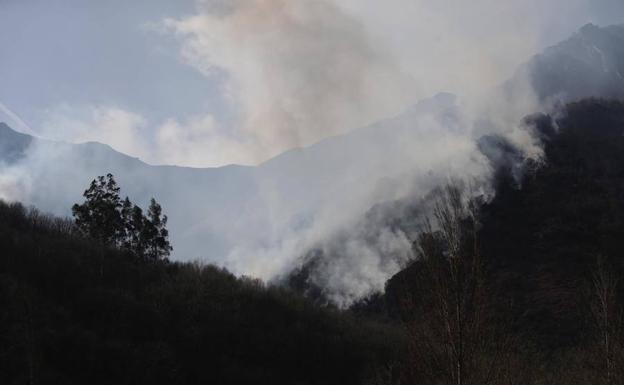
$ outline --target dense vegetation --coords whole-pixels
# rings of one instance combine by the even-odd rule
[[[112,241],[120,231],[85,231],[84,223],[52,218],[17,204],[0,203],[0,304],[4,310],[0,315],[0,383],[179,384],[211,383],[303,384],[624,384],[624,296],[622,242],[624,238],[624,102],[588,100],[569,105],[555,117],[539,114],[526,119],[544,145],[542,161],[524,160],[521,152],[501,138],[484,138],[493,154],[495,196],[491,201],[465,193],[459,185],[446,186],[433,193],[433,214],[414,243],[415,261],[388,281],[385,294],[375,295],[344,311],[322,306],[284,288],[269,286],[249,278],[238,278],[219,268],[143,257],[124,242]],[[112,211],[122,216],[123,202]],[[98,186],[107,189],[104,178]]]
[[[157,260],[165,258],[170,255],[172,247],[169,243],[167,225],[167,216],[162,214],[162,207],[152,197],[147,215],[143,215],[143,210],[137,205],[132,203],[127,196],[123,201],[120,196],[120,189],[111,173],[104,176],[99,176],[91,182],[90,187],[82,193],[86,200],[81,204],[73,204],[72,211],[78,229],[86,236],[104,245],[117,247],[130,252],[137,258]]]
[[[616,101],[587,100],[568,105],[556,119],[543,114],[526,118],[544,144],[544,157],[542,162],[525,161],[520,175],[511,163],[501,162],[495,176],[496,196],[492,201],[478,205],[478,216],[460,215],[457,221],[462,244],[457,246],[464,268],[462,274],[472,280],[478,279],[478,285],[458,282],[448,270],[454,267],[447,227],[424,233],[415,245],[421,258],[388,282],[385,299],[388,306],[404,320],[413,337],[415,332],[425,333],[426,338],[411,338],[411,357],[408,374],[416,377],[416,383],[459,383],[448,366],[461,360],[453,355],[456,345],[475,354],[463,358],[463,383],[624,384],[624,285],[620,278],[624,272],[622,245],[624,231],[624,104]],[[419,368],[414,358],[442,361],[441,367]],[[509,157],[517,157],[517,151],[502,141],[498,142]],[[484,271],[470,270],[475,257],[479,257]],[[428,352],[423,356],[423,342],[431,339]],[[435,328],[446,324],[449,336]],[[431,369],[441,382],[432,381]],[[458,341],[459,330],[463,332],[461,345]],[[432,271],[431,265],[442,265]]]
[[[258,384],[355,384],[375,375],[374,368],[396,360],[402,347],[402,334],[393,328],[360,320],[337,310],[317,308],[301,297],[276,287],[266,287],[257,280],[236,277],[216,267],[137,258],[130,251],[106,246],[84,236],[71,221],[51,218],[17,204],[0,203],[0,327],[0,384]]]

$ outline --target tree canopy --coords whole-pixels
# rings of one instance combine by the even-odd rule
[[[167,216],[162,213],[162,206],[152,197],[146,216],[138,205],[132,203],[128,197],[122,200],[119,194],[121,189],[117,184],[113,175],[109,173],[105,176],[99,176],[91,182],[90,186],[83,194],[85,201],[81,204],[73,204],[72,211],[76,225],[84,235],[106,244],[128,250],[138,257],[156,260],[167,258],[173,249],[168,239]]]

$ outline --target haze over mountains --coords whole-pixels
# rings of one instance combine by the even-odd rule
[[[588,24],[583,27],[571,38],[555,46],[549,48],[543,53],[532,59],[526,67],[531,74],[532,85],[541,100],[545,101],[549,98],[557,98],[565,101],[576,100],[590,96],[610,98],[621,98],[624,94],[624,25],[617,25],[601,28],[592,24]]]
[[[324,288],[330,298],[340,303],[347,303],[380,288],[411,257],[411,235],[408,227],[391,225],[394,211],[384,208],[383,203],[397,201],[420,202],[435,187],[452,177],[482,181],[479,187],[486,194],[493,156],[477,144],[482,135],[496,134],[528,154],[535,150],[536,141],[520,125],[520,115],[514,113],[511,120],[502,121],[479,115],[481,110],[466,107],[466,102],[450,94],[442,93],[418,103],[398,116],[339,136],[328,138],[307,148],[290,150],[256,167],[236,166],[200,169],[171,166],[152,166],[99,143],[70,144],[49,141],[17,133],[5,124],[0,125],[0,198],[20,200],[59,215],[68,215],[72,204],[81,200],[82,192],[96,175],[115,174],[124,194],[143,207],[152,195],[161,203],[168,217],[175,260],[199,259],[225,266],[239,274],[248,274],[268,279],[276,278],[300,267],[306,254],[312,250],[322,250],[322,260],[308,278]],[[519,97],[539,104],[528,104],[544,110],[557,103],[588,97],[624,97],[624,25],[600,28],[588,24],[569,39],[532,58],[501,90],[511,96],[508,103],[516,103]],[[490,109],[514,107],[504,103],[495,103]],[[367,220],[376,222],[375,231],[368,231]],[[536,110],[518,111],[528,115]]]

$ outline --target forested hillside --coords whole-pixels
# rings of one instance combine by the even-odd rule
[[[306,299],[276,287],[268,287],[253,278],[237,278],[226,271],[215,267],[136,258],[131,252],[105,246],[81,235],[71,221],[49,217],[17,204],[0,203],[0,384],[358,384],[400,358],[404,339],[399,329],[359,319],[338,310],[314,307]]]
[[[95,384],[400,384],[621,384],[624,373],[624,298],[622,242],[624,238],[624,102],[587,100],[570,104],[553,116],[538,114],[525,119],[544,146],[542,159],[529,159],[502,138],[483,138],[491,145],[497,145],[508,161],[493,156],[495,196],[490,200],[457,184],[442,186],[431,195],[432,217],[413,219],[422,223],[422,231],[414,241],[414,261],[388,281],[385,292],[357,303],[348,310],[338,310],[285,289],[245,277],[238,278],[219,268],[150,257],[121,242],[105,244],[82,231],[73,221],[47,216],[18,204],[0,203],[0,328],[0,382],[4,384],[84,383]]]
[[[619,277],[624,271],[624,150],[624,103],[613,101],[588,100],[568,105],[562,117],[534,116],[532,120],[544,144],[544,165],[530,165],[518,186],[500,170],[496,198],[483,209],[482,249],[489,262],[502,300],[508,301],[516,323],[538,345],[548,349],[577,346],[585,341],[590,316],[589,307],[595,291],[593,280],[600,263]],[[618,285],[619,306],[624,305],[624,286]]]
[[[495,174],[496,195],[493,200],[479,204],[477,216],[463,215],[461,230],[461,279],[454,281],[454,262],[450,256],[448,229],[425,232],[414,246],[419,259],[388,281],[384,303],[390,314],[396,315],[417,331],[427,330],[438,337],[433,344],[423,345],[421,340],[411,338],[411,366],[417,368],[414,378],[427,378],[432,375],[415,363],[414,359],[432,358],[421,349],[429,345],[451,348],[457,345],[456,334],[446,335],[429,324],[445,324],[453,313],[451,300],[439,304],[435,298],[455,293],[461,306],[463,339],[463,349],[478,353],[465,359],[465,378],[468,382],[495,374],[506,378],[502,383],[619,384],[624,380],[624,345],[623,334],[624,286],[621,279],[624,269],[622,246],[624,232],[624,103],[616,101],[586,100],[568,106],[555,117],[539,114],[526,119],[543,143],[544,155],[540,161],[528,160],[523,163],[519,180],[512,164],[501,162]],[[436,257],[446,261],[448,278],[440,279],[439,267],[434,268]],[[448,366],[442,365],[437,373],[442,376],[453,372]],[[456,286],[441,286],[440,282],[458,282]],[[450,312],[445,317],[438,311],[445,308]],[[473,266],[481,266],[481,272],[476,272]]]

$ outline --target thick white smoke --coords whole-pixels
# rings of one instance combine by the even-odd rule
[[[554,43],[587,21],[583,16],[589,0],[523,1],[476,0],[472,2],[412,0],[371,1],[347,0],[290,1],[286,0],[249,0],[243,1],[199,0],[196,15],[164,21],[164,28],[180,39],[182,59],[207,76],[226,77],[223,93],[237,106],[239,121],[234,129],[248,160],[258,162],[291,148],[308,145],[328,136],[339,134],[395,114],[419,100],[443,91],[455,93],[473,110],[490,98],[489,91],[512,76],[517,67],[548,44]],[[565,8],[566,26],[562,25],[562,8]]]
[[[226,86],[223,91],[240,110],[240,121],[236,129],[241,137],[250,140],[240,143],[255,162],[261,161],[294,147],[309,145],[325,137],[345,132],[349,129],[362,126],[382,117],[392,115],[413,100],[418,88],[415,82],[398,68],[392,55],[380,46],[373,45],[363,24],[333,2],[321,1],[256,0],[228,2],[199,1],[197,14],[187,18],[165,20],[164,27],[181,39],[183,59],[207,76],[227,76]]]
[[[451,178],[481,181],[486,188],[491,166],[478,150],[475,139],[487,133],[501,134],[533,156],[540,152],[533,138],[520,125],[521,117],[539,108],[528,78],[517,73],[512,91],[497,88],[546,43],[554,43],[568,27],[561,20],[581,26],[588,0],[524,1],[477,0],[472,2],[391,0],[386,2],[346,0],[199,0],[195,14],[157,22],[161,32],[175,36],[180,44],[180,59],[206,76],[223,78],[222,96],[234,106],[235,116],[230,122],[217,121],[209,114],[158,123],[149,131],[150,122],[138,114],[113,106],[91,106],[78,112],[63,106],[51,111],[45,130],[73,140],[98,140],[150,162],[195,165],[239,163],[261,163],[258,167],[191,170],[146,167],[126,158],[111,163],[104,148],[82,147],[89,161],[85,163],[66,146],[33,147],[26,159],[0,173],[0,192],[63,214],[95,173],[114,172],[133,199],[142,202],[154,194],[168,214],[177,259],[201,258],[225,266],[239,274],[248,274],[271,280],[297,268],[312,249],[323,253],[308,280],[324,289],[327,296],[343,306],[376,290],[410,258],[411,236],[391,223],[402,211],[378,209],[394,201],[420,201],[435,187]],[[445,90],[458,94],[458,100],[445,93],[412,106],[415,102]],[[290,151],[272,160],[268,158],[302,145],[308,148]]]

